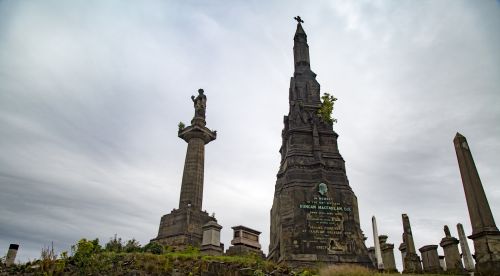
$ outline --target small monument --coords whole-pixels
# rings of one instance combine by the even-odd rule
[[[439,263],[443,271],[446,271],[447,269],[446,267],[445,256],[441,255],[439,255]]]
[[[384,270],[384,264],[382,259],[382,255],[381,251],[377,226],[376,220],[375,216],[372,216],[372,223],[373,233],[374,245],[376,262],[378,270]]]
[[[209,221],[208,223],[202,226],[203,233],[203,237],[200,251],[204,254],[209,255],[222,255],[224,251],[223,246],[220,242],[220,231],[222,228],[222,226],[213,221]]]
[[[170,213],[162,216],[157,237],[151,240],[152,241],[182,249],[189,245],[199,247],[202,241],[202,226],[211,221],[216,223],[217,220],[202,209],[204,169],[205,149],[205,145],[216,139],[216,132],[212,131],[205,127],[206,123],[205,118],[206,104],[207,98],[204,94],[203,89],[198,89],[198,97],[192,96],[191,98],[194,104],[195,113],[190,126],[184,127],[180,123],[178,133],[178,137],[187,142],[188,144],[184,167],[179,204],[179,209],[175,209]]]
[[[437,274],[443,271],[440,264],[439,256],[437,251],[438,245],[427,245],[422,247],[418,250],[421,252],[423,267],[423,271],[426,273],[437,273]]]
[[[416,252],[410,224],[409,218],[406,214],[402,214],[403,226],[404,230],[403,237],[404,242],[406,246],[406,253],[404,259],[404,268],[403,273],[422,273],[422,269],[420,259]]]
[[[260,243],[259,242],[259,236],[261,232],[241,225],[232,227],[234,232],[233,239],[231,242],[232,246],[230,246],[226,252],[227,255],[244,255],[250,253],[254,253],[260,256],[264,257],[264,253],[262,252]]]
[[[399,248],[398,248],[401,253],[402,260],[403,272],[405,269],[405,265],[406,249],[406,244],[404,242],[404,234],[403,236],[403,243],[400,244]]]
[[[472,227],[472,234],[468,237],[473,240],[475,251],[476,271],[486,275],[500,275],[500,232],[496,225],[487,199],[468,144],[466,138],[458,132],[453,140],[455,148],[464,190],[470,218]]]
[[[445,237],[441,240],[440,245],[443,248],[447,270],[453,272],[462,273],[464,270],[461,260],[460,254],[458,249],[458,245],[459,241],[455,238],[451,236],[448,226],[444,226]]]
[[[10,244],[9,247],[5,261],[6,266],[10,266],[14,264],[19,246],[18,244]]]
[[[461,223],[457,223],[457,230],[461,247],[462,256],[464,265],[464,267],[467,271],[472,272],[475,270],[474,267],[474,263],[469,247],[465,233],[463,227]]]
[[[379,237],[379,241],[380,245],[382,258],[384,266],[384,271],[387,272],[398,272],[395,261],[394,252],[394,244],[392,244],[386,243],[388,236],[386,235],[380,235]]]

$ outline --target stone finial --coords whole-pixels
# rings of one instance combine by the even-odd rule
[[[451,234],[448,226],[446,225],[444,225],[444,232],[446,237],[451,237]]]

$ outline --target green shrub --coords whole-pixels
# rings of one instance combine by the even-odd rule
[[[155,254],[163,254],[164,250],[163,246],[158,243],[155,242],[151,242],[144,246],[143,251]]]
[[[123,251],[123,248],[122,239],[117,237],[116,233],[113,238],[109,238],[111,239],[105,245],[105,250],[108,252],[112,252],[119,253]]]

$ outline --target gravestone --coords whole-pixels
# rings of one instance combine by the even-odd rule
[[[474,263],[469,247],[465,233],[462,224],[458,223],[457,226],[457,230],[461,247],[462,257],[465,269],[470,272],[474,271]]]
[[[405,265],[406,249],[406,245],[403,241],[403,243],[401,243],[398,249],[399,249],[401,253],[402,260],[403,272],[405,269]],[[403,240],[404,242],[404,237]]]
[[[500,232],[496,225],[477,170],[469,146],[465,137],[458,132],[453,140],[455,148],[464,190],[470,218],[472,227],[472,234],[468,237],[473,240],[475,251],[476,271],[488,275],[500,275]]]
[[[18,244],[10,244],[9,247],[5,260],[5,262],[6,266],[10,266],[14,264],[19,246]]]
[[[268,258],[278,263],[284,262],[293,266],[306,266],[320,263],[331,264],[341,264],[345,263],[372,266],[365,243],[365,237],[360,227],[357,199],[348,181],[344,161],[339,151],[337,141],[338,135],[333,129],[333,122],[328,118],[318,115],[322,104],[320,97],[320,86],[316,79],[316,74],[310,69],[309,47],[307,43],[307,36],[299,20],[294,38],[294,74],[290,81],[289,98],[289,114],[283,118],[284,126],[282,133],[281,159],[275,187],[273,203],[271,210],[270,244]]]
[[[202,226],[203,236],[200,250],[202,254],[209,255],[222,255],[224,251],[223,246],[220,242],[220,233],[222,226],[213,221],[209,221],[209,222]]]
[[[380,245],[381,249],[381,253],[384,266],[384,271],[387,272],[398,272],[396,266],[394,254],[394,244],[391,244],[386,242],[388,237],[387,235],[380,235],[379,238]]]
[[[233,238],[231,242],[232,246],[230,246],[226,252],[227,255],[246,255],[250,253],[253,253],[261,257],[265,257],[261,249],[261,246],[259,242],[259,236],[261,232],[250,228],[245,226],[240,225],[232,227],[233,231]]]
[[[382,259],[382,255],[379,238],[376,220],[375,216],[372,216],[372,224],[373,232],[374,246],[375,252],[376,266],[378,270],[384,270],[384,264]]]
[[[448,226],[444,226],[445,237],[441,240],[440,245],[442,247],[444,252],[447,271],[452,272],[460,273],[464,272],[464,269],[461,260],[460,254],[458,249],[458,245],[459,241],[455,238],[451,236]]]
[[[409,218],[406,214],[402,214],[403,226],[404,230],[403,237],[404,242],[406,246],[406,253],[403,261],[404,267],[403,273],[422,273],[422,269],[420,259],[416,252],[410,223]]]
[[[188,143],[181,186],[181,191],[179,203],[179,209],[175,209],[170,213],[162,216],[157,237],[150,241],[182,249],[189,245],[191,246],[200,247],[202,240],[202,226],[211,221],[218,222],[215,218],[208,215],[209,214],[202,209],[204,171],[205,145],[216,139],[216,132],[205,127],[206,123],[205,119],[207,97],[205,95],[203,89],[199,89],[197,97],[193,96],[191,97],[194,104],[195,113],[190,126],[184,127],[180,126],[178,132],[178,137],[182,139]]]
[[[440,264],[439,256],[437,251],[438,245],[428,245],[421,247],[419,250],[421,253],[422,258],[423,270],[426,273],[439,273],[443,271]]]

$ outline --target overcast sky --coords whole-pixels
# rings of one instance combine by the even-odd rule
[[[279,153],[283,116],[288,113],[288,85],[293,72],[293,36],[296,26],[293,16],[301,15],[310,47],[311,65],[324,92],[332,93],[338,98],[333,115],[339,121],[334,126],[350,183],[358,198],[362,229],[367,237],[366,246],[372,246],[371,215],[377,216],[379,233],[389,235],[388,242],[395,244],[395,256],[400,269],[401,213],[409,214],[417,249],[425,245],[439,243],[446,223],[455,237],[457,222],[463,223],[467,234],[472,233],[452,139],[458,131],[467,137],[495,218],[500,222],[500,49],[500,3],[495,1],[313,1],[148,1],[9,1],[0,1],[0,255],[7,251],[9,243],[20,243],[19,259],[23,261],[39,257],[41,248],[53,242],[57,251],[66,250],[80,238],[100,238],[103,243],[115,234],[125,239],[137,238],[143,245],[157,235],[160,217],[178,206],[186,143],[177,137],[178,121],[189,122],[194,112],[190,96],[203,87],[207,96],[207,126],[218,131],[218,139],[206,146],[204,208],[214,214],[223,227],[221,239],[228,248],[233,226],[241,224],[262,231],[261,243],[266,254],[269,243],[269,215],[280,158]]]

